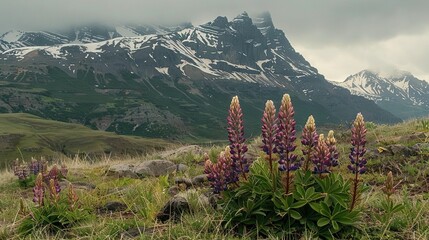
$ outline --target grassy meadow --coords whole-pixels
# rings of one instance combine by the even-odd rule
[[[197,187],[186,191],[182,186],[178,186],[186,196],[190,204],[191,212],[183,215],[179,221],[158,222],[155,216],[171,197],[168,192],[169,188],[175,185],[174,181],[175,177],[191,177],[204,173],[203,154],[188,153],[173,157],[172,162],[185,164],[190,167],[184,172],[176,173],[165,176],[138,179],[109,176],[105,173],[110,166],[119,163],[135,163],[151,159],[159,159],[162,154],[160,150],[134,157],[113,158],[105,157],[93,162],[89,162],[78,156],[72,159],[64,160],[69,170],[66,181],[75,184],[81,207],[90,212],[87,220],[63,233],[49,234],[42,228],[28,236],[29,239],[127,239],[127,234],[131,231],[137,232],[134,238],[141,239],[248,239],[248,236],[237,236],[233,231],[222,228],[222,216],[220,212],[201,200],[198,196],[209,191],[208,187]],[[429,143],[429,134],[429,129],[424,128],[419,119],[391,126],[367,123],[368,171],[363,176],[363,183],[369,188],[362,195],[358,204],[358,208],[361,214],[354,235],[359,239],[429,239],[429,149],[424,149],[414,156],[382,155],[389,146],[397,144],[410,147],[418,143],[425,144]],[[20,238],[17,230],[23,218],[20,208],[21,197],[26,206],[34,206],[32,188],[20,187],[11,169],[7,169],[0,173],[0,239],[9,239]],[[99,133],[99,135],[82,135],[79,131],[83,128],[76,125],[65,124],[54,127],[44,136],[54,139],[59,128],[70,133],[75,138],[61,139],[70,145],[74,141],[86,141],[89,149],[102,149],[106,147],[105,142],[97,139],[119,137],[109,133]],[[6,117],[0,118],[0,132],[6,129],[16,129],[16,134],[29,133],[34,129],[44,125],[45,121],[24,115],[17,115],[14,121],[4,122]],[[335,171],[339,172],[344,178],[351,178],[352,174],[347,169],[351,133],[348,129],[338,129],[335,134],[340,155],[340,164]],[[395,193],[390,197],[394,203],[403,206],[401,210],[389,215],[384,204],[385,195],[383,191],[388,171],[393,171]],[[109,201],[120,201],[128,207],[124,210],[119,212],[107,213],[98,210]],[[257,157],[263,154],[259,149],[262,140],[258,138],[249,141],[249,152]],[[203,150],[214,160],[224,146],[204,146]],[[134,142],[153,149],[166,143],[140,140]],[[32,145],[35,140],[26,134],[20,142],[21,148]],[[298,239],[314,239],[315,233],[308,231],[301,235]],[[88,184],[95,187],[90,189],[80,187]],[[170,145],[168,149],[179,147]],[[276,239],[268,235],[267,239]],[[27,160],[30,154],[23,157]],[[319,129],[319,133],[327,133]]]

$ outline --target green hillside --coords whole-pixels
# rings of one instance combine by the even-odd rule
[[[159,139],[147,139],[139,137],[117,135],[115,133],[93,130],[78,124],[66,123],[43,119],[34,115],[18,113],[12,114],[0,114],[0,168],[11,161],[17,158],[25,158],[43,156],[49,159],[53,158],[73,156],[77,154],[84,156],[96,157],[103,155],[140,155],[155,150],[161,150],[170,143]]]

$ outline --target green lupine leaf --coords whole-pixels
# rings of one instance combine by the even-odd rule
[[[327,226],[325,225],[329,224],[330,220],[327,218],[324,217],[320,218],[317,222],[317,226],[320,227]]]
[[[298,220],[302,218],[301,214],[298,212],[294,210],[290,210],[290,216],[295,219]]]
[[[337,222],[333,220],[332,222],[331,220],[332,225],[334,230],[336,231],[340,230],[340,228]]]

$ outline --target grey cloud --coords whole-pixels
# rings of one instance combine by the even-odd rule
[[[342,80],[348,75],[367,67],[378,65],[392,65],[402,68],[413,68],[423,76],[429,76],[428,55],[416,53],[416,51],[426,52],[429,27],[429,1],[423,0],[262,0],[133,0],[2,0],[0,11],[0,33],[12,29],[44,29],[88,22],[120,23],[129,22],[135,23],[156,22],[167,23],[189,21],[195,24],[205,23],[220,15],[232,18],[243,11],[248,11],[250,15],[263,11],[270,11],[276,27],[284,30],[291,43],[323,74],[330,80]]]

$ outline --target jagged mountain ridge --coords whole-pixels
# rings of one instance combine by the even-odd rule
[[[119,37],[132,37],[150,34],[165,34],[193,26],[189,23],[182,23],[175,26],[138,25],[130,25],[110,26],[98,24],[92,24],[67,28],[59,30],[47,31],[28,31],[12,30],[0,35],[0,53],[15,48],[39,46],[49,46],[74,43],[77,44],[91,43],[103,41]]]
[[[224,17],[219,17],[209,23],[164,34],[152,34],[133,37],[121,37],[94,43],[72,43],[50,46],[38,46],[10,49],[0,55],[0,75],[9,85],[8,91],[0,94],[9,98],[0,99],[0,111],[15,111],[19,109],[61,120],[78,121],[100,129],[141,135],[154,134],[162,128],[165,134],[195,133],[190,127],[204,135],[214,134],[212,128],[222,129],[230,97],[239,94],[242,101],[253,112],[248,117],[253,134],[258,134],[260,114],[266,99],[279,100],[284,92],[291,94],[297,107],[297,119],[303,121],[310,114],[316,115],[321,123],[335,123],[351,121],[358,112],[363,112],[369,121],[390,122],[399,120],[378,107],[372,102],[361,97],[353,97],[345,89],[332,85],[293,48],[282,31],[275,28],[270,15],[266,13],[252,20],[246,12],[229,21]],[[41,93],[27,92],[28,96],[41,100],[47,98],[52,105],[49,109],[71,109],[79,114],[66,113],[45,109],[41,106],[21,105],[26,101],[16,96],[19,88],[30,86],[44,89]],[[10,101],[11,95],[15,105],[11,106]],[[125,103],[117,99],[123,97]],[[52,98],[59,100],[52,103]],[[161,116],[158,120],[153,116]]]
[[[429,115],[429,83],[423,80],[418,79],[409,72],[396,70],[391,73],[385,73],[377,71],[364,70],[346,78],[345,82],[337,83],[336,84],[345,88],[349,89],[352,94],[365,97],[366,98],[372,100],[385,109],[404,119]]]

